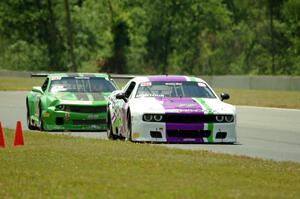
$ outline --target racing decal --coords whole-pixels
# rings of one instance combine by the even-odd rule
[[[193,114],[198,113],[203,114],[204,112],[204,111],[199,103],[192,98],[182,97],[183,98],[163,97],[155,97],[156,100],[160,101],[166,113],[182,113]]]
[[[162,101],[162,105],[165,110],[165,113],[166,117],[176,117],[176,115],[188,114],[195,115],[203,115],[204,111],[199,103],[193,99],[191,98],[164,98],[156,97],[156,100]],[[203,138],[200,136],[198,136],[191,138],[189,136],[179,135],[178,133],[184,134],[186,130],[187,131],[195,131],[204,130],[204,123],[172,123],[166,122],[166,138],[168,142],[196,142],[200,143],[204,142]]]
[[[206,104],[205,100],[204,100],[201,98],[192,98],[201,104],[208,112],[207,114],[210,115],[214,114],[213,113],[213,109],[212,111],[211,107]],[[213,131],[214,127],[213,123],[208,123],[207,128],[207,130],[210,130],[211,132],[210,136],[206,139],[208,139],[208,142],[213,142]]]
[[[153,85],[152,84],[152,82],[143,82],[139,85],[142,87],[145,87]]]
[[[62,77],[60,76],[52,76],[51,79],[51,81],[57,80],[61,80]]]
[[[96,101],[105,100],[104,96],[100,93],[89,93],[88,96],[90,101]]]
[[[70,114],[71,113],[67,112],[65,114],[65,120],[68,121],[70,120]]]
[[[205,100],[204,100],[200,98],[192,98],[195,100],[199,103],[201,104],[201,106],[205,108],[208,112],[207,114],[209,115],[213,114],[213,109],[212,111],[211,107],[206,104]],[[208,142],[213,142],[213,131],[214,127],[213,123],[208,123],[207,126],[207,130],[210,130],[211,132],[210,136],[207,138]],[[201,87],[206,87],[206,84],[202,83],[203,82],[198,82],[198,86]],[[197,81],[197,78],[193,77],[188,77],[189,81]]]
[[[89,98],[87,93],[74,93],[75,97],[76,95],[77,100],[84,101],[89,101]]]

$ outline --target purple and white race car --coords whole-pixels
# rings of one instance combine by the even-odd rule
[[[107,135],[109,139],[124,138],[131,141],[144,142],[192,143],[236,143],[236,108],[222,101],[229,98],[229,95],[222,93],[220,99],[206,82],[200,78],[184,76],[163,75],[161,76],[146,76],[136,77],[130,80],[122,90],[114,91],[109,98],[107,122],[108,124]]]

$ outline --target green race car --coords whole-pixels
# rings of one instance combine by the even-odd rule
[[[116,84],[111,80],[107,74],[87,73],[78,73],[74,74],[62,73],[48,74],[45,81],[41,87],[33,87],[31,92],[26,96],[27,120],[28,129],[40,129],[41,131],[62,130],[84,130],[95,131],[106,130],[107,98],[116,88]]]

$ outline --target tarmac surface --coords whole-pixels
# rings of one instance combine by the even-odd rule
[[[290,109],[268,108],[244,106],[237,106],[237,131],[238,143],[233,145],[215,144],[159,144],[159,146],[164,146],[174,148],[193,150],[207,150],[216,152],[240,155],[273,160],[278,161],[291,161],[300,163],[300,109]],[[3,127],[14,129],[16,126],[16,121],[21,120],[23,130],[27,130],[26,121],[26,112],[25,101],[27,92],[4,91],[0,91],[0,120]],[[50,132],[50,134],[66,134],[74,136],[86,137],[100,139],[106,139],[106,132]]]

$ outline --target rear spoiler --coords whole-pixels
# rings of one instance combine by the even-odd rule
[[[137,76],[135,75],[129,75],[125,74],[127,75],[121,74],[108,74],[110,80],[111,79],[120,79],[129,80],[135,77]],[[46,77],[51,73],[31,73],[31,77]]]
[[[129,80],[134,78],[135,77],[137,76],[135,75],[129,75],[125,74],[127,75],[121,74],[109,74],[109,78],[112,79],[120,79]]]
[[[50,73],[31,73],[31,77],[47,77],[49,74]]]

